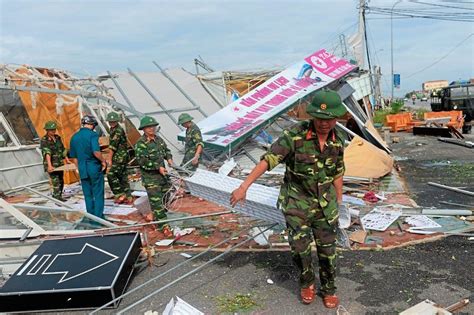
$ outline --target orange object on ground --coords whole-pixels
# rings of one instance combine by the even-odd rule
[[[306,288],[301,288],[301,294],[302,302],[305,304],[309,304],[313,302],[315,297],[315,291],[314,284]]]
[[[339,300],[337,296],[335,295],[325,295],[327,296],[323,296],[323,303],[326,308],[335,308],[338,306],[339,302]]]
[[[412,114],[408,112],[403,112],[405,113],[391,114],[387,115],[385,118],[385,125],[389,127],[390,127],[392,132],[396,132],[404,130],[410,130],[415,126],[421,125],[424,122],[418,121],[414,121],[412,117]]]
[[[438,118],[450,117],[450,121],[446,124],[443,125],[447,126],[451,126],[455,128],[455,129],[459,129],[462,128],[464,121],[462,111],[441,111],[439,112],[428,112],[424,113],[424,118],[425,120],[429,119]]]

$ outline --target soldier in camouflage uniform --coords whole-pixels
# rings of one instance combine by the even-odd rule
[[[244,200],[248,187],[260,176],[266,171],[272,169],[280,163],[286,163],[286,170],[278,201],[278,207],[284,212],[293,259],[300,273],[301,296],[303,303],[308,304],[314,300],[315,292],[314,282],[315,278],[311,255],[311,243],[314,235],[319,263],[319,275],[324,305],[329,308],[335,308],[338,304],[338,299],[335,294],[336,256],[336,231],[339,213],[338,209],[342,202],[342,180],[344,171],[343,152],[343,140],[335,131],[336,118],[340,117],[345,114],[346,110],[338,94],[330,90],[323,90],[315,93],[313,100],[307,108],[308,114],[315,118],[310,121],[304,121],[284,131],[247,178],[232,194],[231,203],[234,207],[237,202]]]
[[[154,215],[154,220],[165,220],[167,217],[164,205],[166,195],[171,187],[164,161],[166,160],[171,167],[173,164],[171,153],[163,139],[160,136],[156,135],[158,123],[153,117],[146,116],[141,119],[139,129],[145,132],[139,139],[135,145],[135,156],[141,170],[142,181],[147,192],[152,211]],[[172,237],[173,234],[168,224],[160,224],[159,227],[167,238]]]
[[[119,124],[120,118],[119,114],[115,112],[109,112],[106,118],[110,127],[110,139],[109,144],[110,156],[108,161],[111,166],[107,174],[108,183],[115,197],[115,202],[119,204],[124,203],[131,204],[133,201],[130,190],[127,171],[127,165],[129,161],[128,156],[128,145],[126,136],[124,130]]]
[[[193,117],[186,113],[184,113],[179,116],[178,121],[179,124],[186,128],[185,148],[185,152],[181,166],[184,166],[187,170],[191,171],[195,171],[198,167],[200,160],[201,154],[204,146],[201,132],[198,126],[192,122]]]
[[[67,151],[63,144],[60,136],[56,134],[57,124],[55,121],[49,121],[45,123],[44,129],[46,130],[46,135],[41,138],[40,146],[43,158],[44,169],[49,174],[53,191],[52,196],[61,201],[66,201],[62,198],[62,194],[64,186],[64,171],[54,171],[54,169],[64,165],[64,158],[68,164]]]

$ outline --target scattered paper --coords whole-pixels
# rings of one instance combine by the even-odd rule
[[[195,228],[188,228],[182,229],[178,227],[176,227],[173,229],[173,233],[176,238],[179,238],[185,235],[190,234],[194,231],[195,231]]]
[[[203,313],[197,309],[180,298],[176,296],[176,297],[171,299],[169,303],[167,304],[165,309],[162,314],[165,315],[182,315],[186,314],[193,315],[204,315],[204,313]]]
[[[192,255],[185,253],[180,253],[180,255],[188,259],[194,257]]]
[[[226,176],[234,169],[237,164],[232,157],[230,160],[228,160],[219,168],[218,173],[222,175]]]
[[[416,215],[414,216],[406,217],[405,222],[411,226],[411,229],[422,229],[439,228],[442,226],[427,216],[425,215]]]
[[[147,196],[147,192],[145,191],[134,191],[130,194],[132,194],[132,196],[140,197],[145,196]]]
[[[176,240],[172,239],[165,239],[163,240],[158,241],[154,244],[157,246],[169,246]]]
[[[384,231],[394,222],[400,217],[402,211],[390,210],[384,210],[375,208],[362,218],[361,222],[364,228],[364,229],[380,231]]]
[[[136,208],[128,207],[120,207],[106,206],[108,207],[104,207],[104,211],[103,213],[107,215],[127,215],[136,211],[138,210]]]
[[[362,199],[348,195],[343,195],[343,202],[346,203],[350,203],[356,205],[364,206],[367,204]]]
[[[252,236],[253,236],[259,234],[255,239],[254,237],[255,242],[260,245],[268,245],[268,237],[272,235],[273,235],[273,230],[268,230],[263,233],[261,232],[263,231],[263,228],[258,228],[258,227],[252,229],[249,234]],[[260,234],[258,233],[262,233]]]
[[[270,284],[274,284],[273,280],[269,279],[267,279],[267,283]]]

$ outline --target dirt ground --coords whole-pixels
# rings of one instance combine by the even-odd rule
[[[338,273],[337,284],[342,306],[351,314],[395,314],[426,299],[446,306],[465,298],[474,299],[474,278],[471,265],[474,260],[473,241],[466,237],[452,236],[441,240],[390,250],[339,251],[338,256]],[[311,305],[303,305],[299,300],[297,274],[288,251],[265,250],[233,252],[185,279],[181,280],[164,291],[142,302],[126,314],[142,314],[148,310],[161,312],[172,297],[178,296],[206,314],[236,313],[243,314],[337,314],[336,310],[328,310],[323,307],[320,297]],[[392,145],[393,152],[411,195],[420,206],[446,208],[439,201],[474,204],[474,198],[426,185],[430,181],[474,191],[474,161],[472,157],[474,150],[440,142],[430,137],[415,137],[407,133],[395,135],[400,137],[400,142]],[[124,308],[206,262],[220,253],[207,254],[130,294],[122,301],[119,310]],[[156,265],[165,264],[160,267],[150,267],[137,274],[132,280],[129,290],[163,273],[186,259],[177,252],[162,252],[157,256]],[[464,307],[459,314],[474,314],[474,304]],[[106,314],[116,313],[116,310],[100,312]],[[189,251],[192,256],[198,253]]]

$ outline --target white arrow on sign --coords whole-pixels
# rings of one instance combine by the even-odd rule
[[[62,278],[57,283],[62,283],[67,281],[78,277],[88,273],[112,262],[119,258],[119,257],[115,255],[97,247],[88,243],[85,243],[80,252],[71,253],[57,254],[51,262],[42,273],[44,275],[63,274]],[[104,260],[102,263],[90,266],[87,266],[88,261],[88,257],[82,257],[82,264],[79,263],[78,270],[53,270],[56,269],[67,269],[62,265],[67,265],[66,261],[72,256],[88,256],[83,252],[91,250],[95,252],[92,253],[97,259],[97,255],[102,255],[102,260]],[[58,266],[55,269],[55,262]],[[63,264],[59,263],[63,260]],[[74,268],[70,264],[69,267]],[[50,272],[49,269],[54,269]]]

